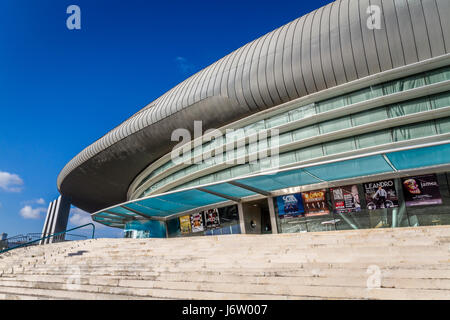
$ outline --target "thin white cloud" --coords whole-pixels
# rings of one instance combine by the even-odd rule
[[[20,192],[24,183],[22,179],[16,174],[12,174],[8,172],[6,172],[0,171],[0,189],[3,189],[4,191],[11,192]]]
[[[96,227],[95,232],[95,238],[123,238],[123,230],[121,229],[112,228],[94,221],[92,219],[90,214],[76,207],[72,207],[70,213],[69,219],[70,227],[74,227],[82,225],[89,223],[94,223],[95,227]],[[73,231],[74,234],[84,235],[90,238],[91,234],[91,228],[84,228]]]
[[[101,228],[106,226],[103,225],[93,221],[90,214],[78,208],[73,207],[70,212],[69,221],[71,224],[77,226],[92,223],[97,227],[95,228]]]
[[[29,200],[21,202],[22,205],[31,205],[31,206],[36,204],[39,205],[46,205],[46,201],[42,198],[38,198],[38,199]]]
[[[190,74],[194,72],[195,71],[195,67],[193,64],[189,63],[187,59],[183,57],[179,56],[175,58],[175,61],[179,70],[184,74]]]
[[[38,219],[41,217],[40,214],[42,212],[46,212],[47,210],[47,209],[42,207],[38,208],[33,208],[29,205],[25,205],[19,212],[22,217],[26,219]]]

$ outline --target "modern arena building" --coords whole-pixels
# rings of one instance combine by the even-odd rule
[[[75,206],[91,213],[93,220],[108,226],[123,229],[126,237],[172,237],[245,233],[285,233],[450,224],[450,0],[337,0],[287,24],[245,45],[176,86],[82,151],[64,167],[56,182],[62,197]],[[43,234],[54,232],[60,209],[55,202],[49,208]]]

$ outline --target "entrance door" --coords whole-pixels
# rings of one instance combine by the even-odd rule
[[[263,199],[261,200],[245,203],[244,202],[242,206],[243,210],[243,214],[246,232],[248,234],[265,234],[272,233],[272,229],[267,199]]]

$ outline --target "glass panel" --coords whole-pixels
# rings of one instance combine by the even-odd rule
[[[400,117],[405,115],[404,110],[401,106],[401,105],[396,104],[394,105],[390,105],[388,108],[388,110],[389,118],[393,118]]]
[[[371,89],[372,88],[366,88],[355,92],[348,95],[349,103],[352,104],[353,104],[369,100],[372,98]]]
[[[330,193],[333,199],[334,210],[333,213],[335,225],[337,230],[353,230],[370,228],[370,222],[368,210],[364,210],[365,204],[361,201],[364,201],[364,191],[362,185],[349,185],[347,186],[338,187],[330,189]]]
[[[438,131],[439,135],[440,134],[450,133],[450,117],[449,117],[441,119],[437,120],[436,119],[436,124]]]
[[[200,185],[207,184],[214,182],[214,176],[212,175],[207,175],[198,179]],[[226,175],[225,172],[224,175]],[[229,174],[228,177],[230,177]]]
[[[436,134],[436,129],[434,121],[429,121],[424,123],[416,124],[405,126],[393,129],[393,141],[400,141],[418,138],[430,136]]]
[[[371,92],[372,98],[374,98],[378,97],[383,96],[383,86],[381,85],[371,86],[372,94]]]
[[[293,110],[288,113],[289,115],[290,121],[294,121],[310,117],[316,114],[315,105],[313,104],[308,104],[310,105],[303,106],[299,108]]]
[[[338,97],[323,101],[318,103],[318,107],[319,113],[321,113],[336,109],[342,107],[346,105],[348,105],[347,97],[346,96],[340,97]]]
[[[226,169],[222,171],[220,171],[214,174],[214,179],[215,181],[219,181],[229,179],[231,178],[231,173],[230,169]]]
[[[450,106],[450,92],[446,92],[441,94],[432,96],[431,100],[432,102],[433,108],[436,109]]]
[[[407,207],[409,222],[411,226],[420,226],[443,225],[450,225],[450,197],[448,173],[447,174],[443,173],[444,174],[437,174],[436,176],[439,187],[440,198],[443,204],[431,204],[419,206],[411,206]]]
[[[250,173],[250,168],[249,164],[244,164],[246,165],[239,165],[234,167],[230,169],[231,171],[231,175],[232,177],[236,177],[246,175]]]
[[[199,236],[216,235],[235,234],[240,233],[238,209],[236,205],[227,207],[212,209],[207,211],[199,212],[203,221],[204,230],[200,231],[196,230],[194,233],[191,223],[191,215],[187,215],[168,220],[167,223],[168,231],[168,235],[170,238],[175,237],[186,237]],[[214,222],[210,223],[212,218]],[[198,216],[198,212],[194,215]],[[207,219],[208,215],[210,220]]]
[[[330,142],[326,143],[323,145],[324,149],[326,155],[328,155],[345,152],[349,151],[354,150],[356,149],[355,144],[353,136],[352,138],[343,139]]]
[[[282,125],[289,122],[289,115],[287,114],[279,114],[281,115],[274,116],[270,118],[266,119],[266,123],[265,125],[267,129]]]
[[[450,80],[450,67],[444,67],[446,68],[439,69],[428,73],[428,80],[430,84],[436,83],[448,80]]]
[[[420,87],[425,85],[425,76],[422,74],[418,74],[420,75],[409,77],[407,78],[402,81],[403,87],[402,91]]]
[[[259,161],[254,162],[256,163],[249,163],[249,168],[251,173],[253,173],[259,171],[260,171],[261,168],[260,165]]]
[[[239,198],[249,196],[257,194],[255,193],[250,191],[227,183],[222,183],[213,186],[209,186],[205,187],[205,189],[222,194],[234,197],[238,197]]]
[[[289,164],[296,162],[295,151],[294,152],[290,152],[281,154],[279,156],[279,165],[283,166]]]
[[[422,148],[389,153],[387,155],[392,164],[399,170],[423,167],[444,164],[448,164],[448,159],[450,159],[450,144],[446,144],[435,146]]]
[[[323,134],[345,129],[352,127],[351,122],[350,116],[345,116],[347,117],[344,117],[327,121],[320,124],[319,123],[321,135],[322,134]]]
[[[388,118],[386,107],[383,107],[375,109],[369,110],[352,115],[352,118],[354,126],[357,126],[366,124],[371,123],[377,121],[383,120]]]
[[[309,147],[300,150],[296,152],[297,160],[298,161],[303,161],[323,156],[323,152],[322,145],[317,145]]]
[[[290,143],[293,141],[292,136],[292,132],[288,132],[279,135],[279,144],[282,145]]]
[[[292,131],[294,139],[294,141],[301,141],[299,140],[310,138],[319,135],[319,130],[317,125],[312,125],[314,126],[310,126],[302,128]]]
[[[421,74],[419,75],[418,75],[390,82],[383,85],[385,95],[391,94],[423,86],[425,85],[425,77]]]
[[[392,141],[392,137],[390,129],[385,131],[380,131],[366,134],[358,136],[355,138],[357,147],[358,149],[372,147],[378,145],[380,145],[393,142]]]
[[[426,98],[416,99],[401,103],[400,105],[403,110],[403,114],[406,114],[404,115],[415,113],[427,111],[431,109],[431,107],[430,102],[428,97],[424,97]]]
[[[256,122],[248,125],[244,127],[244,132],[245,130],[246,135],[259,132],[261,130],[265,129],[265,120],[261,120],[261,121]]]
[[[307,170],[315,176],[323,180],[328,181],[343,179],[359,176],[388,172],[392,172],[393,170],[380,154],[375,156],[370,156],[358,159],[350,160],[316,166],[307,168]]]
[[[195,157],[201,155],[203,152],[203,145],[198,145],[200,146],[195,147],[193,151],[193,156]]]
[[[307,232],[306,217],[298,217],[286,218],[280,219],[277,211],[277,221],[278,229],[280,233],[296,233]]]

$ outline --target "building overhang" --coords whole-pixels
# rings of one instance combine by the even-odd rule
[[[444,172],[450,170],[450,141],[446,140],[429,144],[364,154],[346,158],[285,169],[269,171],[210,184],[163,193],[126,202],[92,213],[93,220],[110,226],[121,227],[131,220],[151,219],[165,221],[172,218],[209,208],[225,206],[237,203],[250,201],[271,196],[356,183],[362,183],[378,179],[403,177],[408,175]]]

